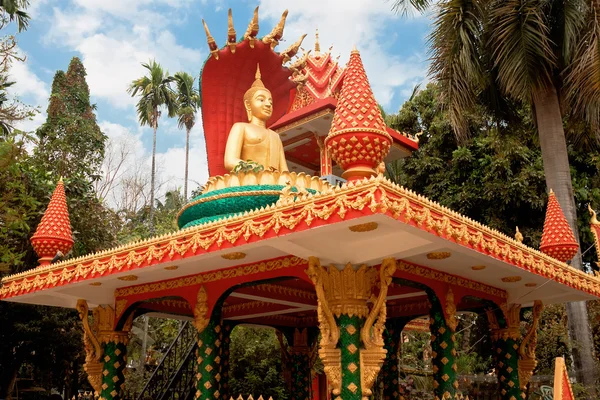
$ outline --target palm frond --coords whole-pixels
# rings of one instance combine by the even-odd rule
[[[546,0],[496,0],[491,3],[489,18],[489,42],[488,47],[492,52],[492,62],[497,69],[499,85],[505,94],[518,100],[530,102],[533,89],[551,84],[552,76],[557,60],[549,35],[550,31],[544,16],[543,4]]]
[[[596,133],[600,140],[600,115],[600,3],[593,2],[582,32],[575,46],[573,56],[564,76],[565,86],[565,92],[573,113],[588,122]]]
[[[394,0],[392,7],[392,11],[405,15],[409,14],[412,9],[422,13],[428,9],[433,2],[429,0]]]
[[[439,5],[438,14],[434,22],[433,31],[429,38],[429,42],[432,49],[432,62],[430,68],[430,73],[440,84],[443,103],[448,108],[449,118],[458,139],[463,140],[468,137],[468,125],[464,112],[474,106],[477,93],[485,81],[485,71],[479,52],[483,50],[481,42],[483,22],[483,16],[482,9],[479,3],[468,0],[450,0]]]

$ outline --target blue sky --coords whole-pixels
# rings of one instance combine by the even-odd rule
[[[239,36],[244,33],[254,8],[259,5],[260,36],[268,33],[277,22],[285,9],[289,10],[282,48],[286,47],[304,33],[308,34],[303,44],[304,49],[313,48],[315,29],[319,29],[322,51],[333,45],[332,55],[340,55],[340,64],[345,64],[354,43],[360,51],[376,98],[388,112],[396,112],[416,84],[426,81],[428,64],[426,41],[430,20],[422,16],[404,17],[393,14],[389,0],[237,0],[33,0],[31,28],[17,36],[20,49],[28,57],[24,65],[15,64],[12,73],[17,82],[14,92],[23,102],[41,107],[43,113],[23,126],[31,131],[43,122],[53,75],[59,69],[66,70],[72,56],[81,58],[87,70],[92,101],[97,104],[98,123],[114,144],[111,150],[125,146],[131,156],[125,169],[147,165],[151,149],[151,130],[138,126],[134,108],[135,102],[126,92],[127,84],[144,73],[140,63],[154,58],[172,73],[186,71],[197,77],[208,52],[201,19],[205,19],[218,44],[223,45],[226,37],[228,8],[232,8],[235,26]],[[159,123],[157,152],[160,177],[169,187],[182,185],[185,133],[177,129],[176,120],[163,118]],[[202,127],[200,122],[192,131],[190,173],[191,181],[202,183],[207,177]]]

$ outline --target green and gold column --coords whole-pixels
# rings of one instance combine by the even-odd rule
[[[99,400],[121,400],[123,393],[122,388],[125,381],[124,373],[127,361],[126,352],[129,339],[129,332],[115,332],[105,333],[102,339],[104,343],[104,355],[103,359],[104,363],[102,374],[103,375],[100,396]]]
[[[221,363],[221,347],[222,327],[220,316],[214,314],[209,320],[208,313],[207,294],[205,288],[200,287],[197,297],[197,303],[194,309],[194,325],[198,331],[198,344],[196,352],[196,391],[194,397],[197,400],[213,400],[217,399],[221,396],[220,385],[221,377],[220,373]]]
[[[223,400],[227,400],[230,398],[229,387],[229,363],[230,335],[235,325],[228,322],[224,321],[222,325],[219,341],[221,342],[220,353],[220,367],[219,371],[220,377],[220,387],[221,397]]]
[[[455,399],[458,387],[458,382],[456,378],[457,367],[456,360],[457,355],[455,334],[457,323],[455,316],[456,309],[452,290],[448,289],[444,305],[432,290],[427,290],[429,300],[431,304],[430,315],[430,336],[432,351],[432,363],[434,394],[436,399]]]
[[[392,276],[396,270],[396,263],[394,259],[384,259],[378,273],[376,268],[363,265],[355,269],[350,263],[340,270],[334,266],[327,268],[321,267],[319,259],[310,256],[307,273],[314,284],[318,301],[318,315],[321,337],[319,352],[332,392],[332,400],[358,400],[372,395],[372,388],[387,354],[384,348],[383,332],[385,328],[386,310],[385,300]],[[376,293],[376,284],[379,275],[379,292],[373,305],[369,307],[367,303]]]
[[[121,331],[115,331],[115,311],[110,305],[100,305],[94,311],[91,325],[90,323],[88,306],[86,300],[79,300],[76,307],[81,318],[84,331],[84,345],[86,352],[86,361],[84,365],[84,369],[88,375],[88,380],[101,400],[118,400],[122,398],[125,379],[124,373],[127,361],[126,350],[132,323],[133,313],[124,323]]]
[[[283,340],[283,333],[277,330],[277,335],[282,349],[284,373],[291,396],[291,400],[306,400],[312,398],[311,388],[312,382],[312,368],[315,360],[314,353],[314,334],[309,335],[309,328],[295,328],[292,335],[288,330],[288,342],[291,345],[286,345]]]
[[[399,388],[399,375],[398,356],[401,340],[401,334],[404,327],[409,320],[406,318],[395,318],[397,319],[387,321],[384,333],[384,347],[387,352],[380,374],[383,381],[383,400],[396,400],[400,399]]]
[[[520,335],[519,326],[521,305],[513,304],[501,307],[502,315],[497,314],[492,311],[488,311],[488,321],[491,331],[491,338],[494,348],[494,354],[498,383],[498,392],[500,400],[520,400],[525,398],[520,383],[518,367],[519,359]]]

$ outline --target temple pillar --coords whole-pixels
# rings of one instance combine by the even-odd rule
[[[229,387],[229,361],[230,335],[235,325],[224,320],[219,339],[221,343],[220,352],[220,357],[221,361],[219,366],[221,399],[227,400],[230,398]]]
[[[115,312],[111,306],[103,305],[96,308],[92,311],[92,324],[90,324],[88,306],[86,300],[78,300],[77,307],[84,329],[84,344],[86,352],[86,361],[84,365],[84,369],[88,375],[88,380],[101,400],[120,400],[123,394],[123,385],[125,381],[124,373],[127,361],[126,352],[126,347],[129,340],[129,333],[131,329],[133,314],[129,317],[120,331],[115,331]]]
[[[332,161],[327,149],[324,145],[324,137],[320,137],[315,134],[315,138],[319,147],[320,153],[320,176],[326,176],[332,174]]]
[[[515,304],[500,306],[501,313],[496,313],[492,311],[487,312],[494,352],[500,399],[505,400],[518,400],[526,398],[527,386],[533,374],[533,370],[537,364],[535,357],[535,350],[537,343],[537,328],[543,307],[541,301],[535,301],[532,311],[532,318],[525,336],[521,338],[520,327],[520,319],[521,305]]]
[[[307,400],[313,397],[311,392],[312,380],[312,368],[315,360],[314,353],[314,348],[309,338],[308,328],[300,329],[294,329],[291,345],[288,346],[284,344],[281,332],[277,330],[277,335],[282,349],[284,374],[286,375],[286,382],[290,391],[291,396],[291,400]]]
[[[356,269],[349,263],[342,271],[333,266],[324,269],[317,258],[310,257],[307,273],[315,286],[318,302],[318,317],[321,336],[319,354],[324,366],[324,371],[332,387],[332,400],[353,400],[364,399],[372,395],[372,387],[384,361],[386,353],[384,347],[383,332],[385,328],[386,312],[386,298],[392,275],[396,270],[396,263],[394,259],[384,259],[378,274],[376,268],[363,265]],[[371,308],[366,303],[372,298],[378,275],[380,283],[379,292]]]
[[[222,323],[219,316],[214,315],[210,318],[208,315],[207,293],[204,287],[200,287],[197,297],[197,303],[194,309],[194,325],[198,332],[198,345],[196,351],[196,391],[194,397],[197,400],[214,400],[221,397],[221,390],[220,385],[221,377],[220,373],[221,365],[221,354]]]
[[[458,383],[456,375],[457,369],[456,359],[457,355],[455,334],[458,323],[455,316],[456,311],[456,307],[452,290],[448,289],[445,300],[443,304],[433,291],[427,290],[430,303],[431,303],[430,314],[430,336],[432,352],[432,363],[434,394],[436,399],[455,399],[458,387]]]
[[[396,318],[396,319],[386,321],[386,328],[383,335],[384,341],[384,347],[387,352],[384,362],[381,369],[381,375],[383,382],[383,400],[396,400],[400,399],[399,388],[399,375],[398,354],[401,342],[401,338],[402,330],[409,320],[408,318]]]

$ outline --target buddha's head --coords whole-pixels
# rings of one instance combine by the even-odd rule
[[[267,121],[271,117],[273,110],[273,101],[271,93],[264,85],[261,79],[259,66],[257,64],[257,69],[254,82],[250,88],[245,93],[243,99],[249,122],[253,116],[263,121]]]

